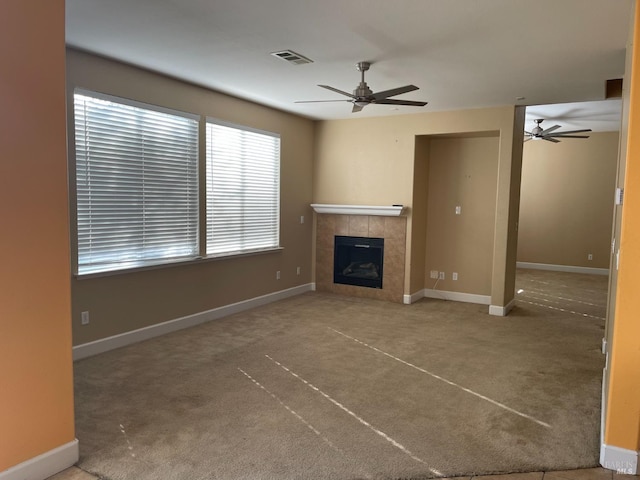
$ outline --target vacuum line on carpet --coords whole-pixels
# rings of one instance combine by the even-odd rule
[[[317,429],[299,414],[280,399],[277,395],[272,392],[241,368],[237,367],[237,369],[257,386],[269,395],[274,399],[308,428],[332,449],[348,460],[352,461],[346,454],[345,452],[335,445]],[[365,473],[365,477],[369,479],[373,478],[369,474]]]
[[[307,386],[321,395],[342,410],[357,420],[362,424],[380,436],[414,460],[427,466],[428,469],[434,474],[438,476],[443,476],[443,474],[437,470],[432,468],[425,461],[418,457],[401,444],[385,433],[375,427],[352,411],[323,391],[303,378],[299,375],[268,355],[264,356],[288,373],[302,382]]]
[[[584,301],[562,296],[548,294],[534,289],[527,289],[522,291],[522,293],[518,293],[526,295],[530,293],[533,295],[537,295],[554,298],[556,299],[568,301],[574,303],[578,303],[582,304],[597,307],[604,308],[607,306],[605,305],[592,303]]]
[[[130,451],[130,455],[135,458],[137,456],[136,455],[133,451],[133,447],[130,441],[123,425],[124,424],[119,424],[120,430],[124,437],[126,441],[128,450]]]
[[[557,305],[566,306],[568,302],[573,303],[569,299],[561,300],[562,297],[546,296],[550,298],[544,298],[537,293],[528,291],[526,292],[517,292],[521,296],[517,299],[524,297],[528,299],[540,302],[544,302],[544,304],[553,304]],[[580,301],[581,305],[586,305],[595,307],[599,309],[603,309],[606,307],[602,306],[593,304],[587,304]]]
[[[541,307],[572,314],[580,316],[585,317],[601,320],[605,320],[605,318],[588,314],[551,306],[542,304],[518,299],[518,301],[532,305]]]
[[[466,392],[490,403],[512,413],[536,423],[537,424],[547,428],[552,428],[549,424],[524,413],[507,406],[497,401],[478,393],[440,376],[399,358],[393,355],[337,330],[331,327],[326,327],[329,329],[359,344],[375,351],[412,368],[450,385],[460,389]]]

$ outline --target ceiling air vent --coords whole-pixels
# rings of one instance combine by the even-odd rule
[[[283,50],[285,51],[272,52],[271,55],[286,61],[295,65],[300,65],[304,64],[313,63],[313,61],[293,51],[289,50]]]

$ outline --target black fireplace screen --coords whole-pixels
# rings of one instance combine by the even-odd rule
[[[382,288],[383,275],[384,239],[376,238],[341,236],[335,236],[334,251],[334,283],[353,285],[374,288]]]

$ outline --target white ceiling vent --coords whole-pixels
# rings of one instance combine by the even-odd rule
[[[272,52],[271,55],[286,61],[295,65],[300,65],[304,64],[313,63],[313,61],[293,51],[289,50],[283,50],[285,51]]]

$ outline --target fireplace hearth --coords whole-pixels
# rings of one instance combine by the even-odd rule
[[[382,289],[383,283],[384,238],[378,238],[343,236],[336,235],[334,242],[334,283]]]

